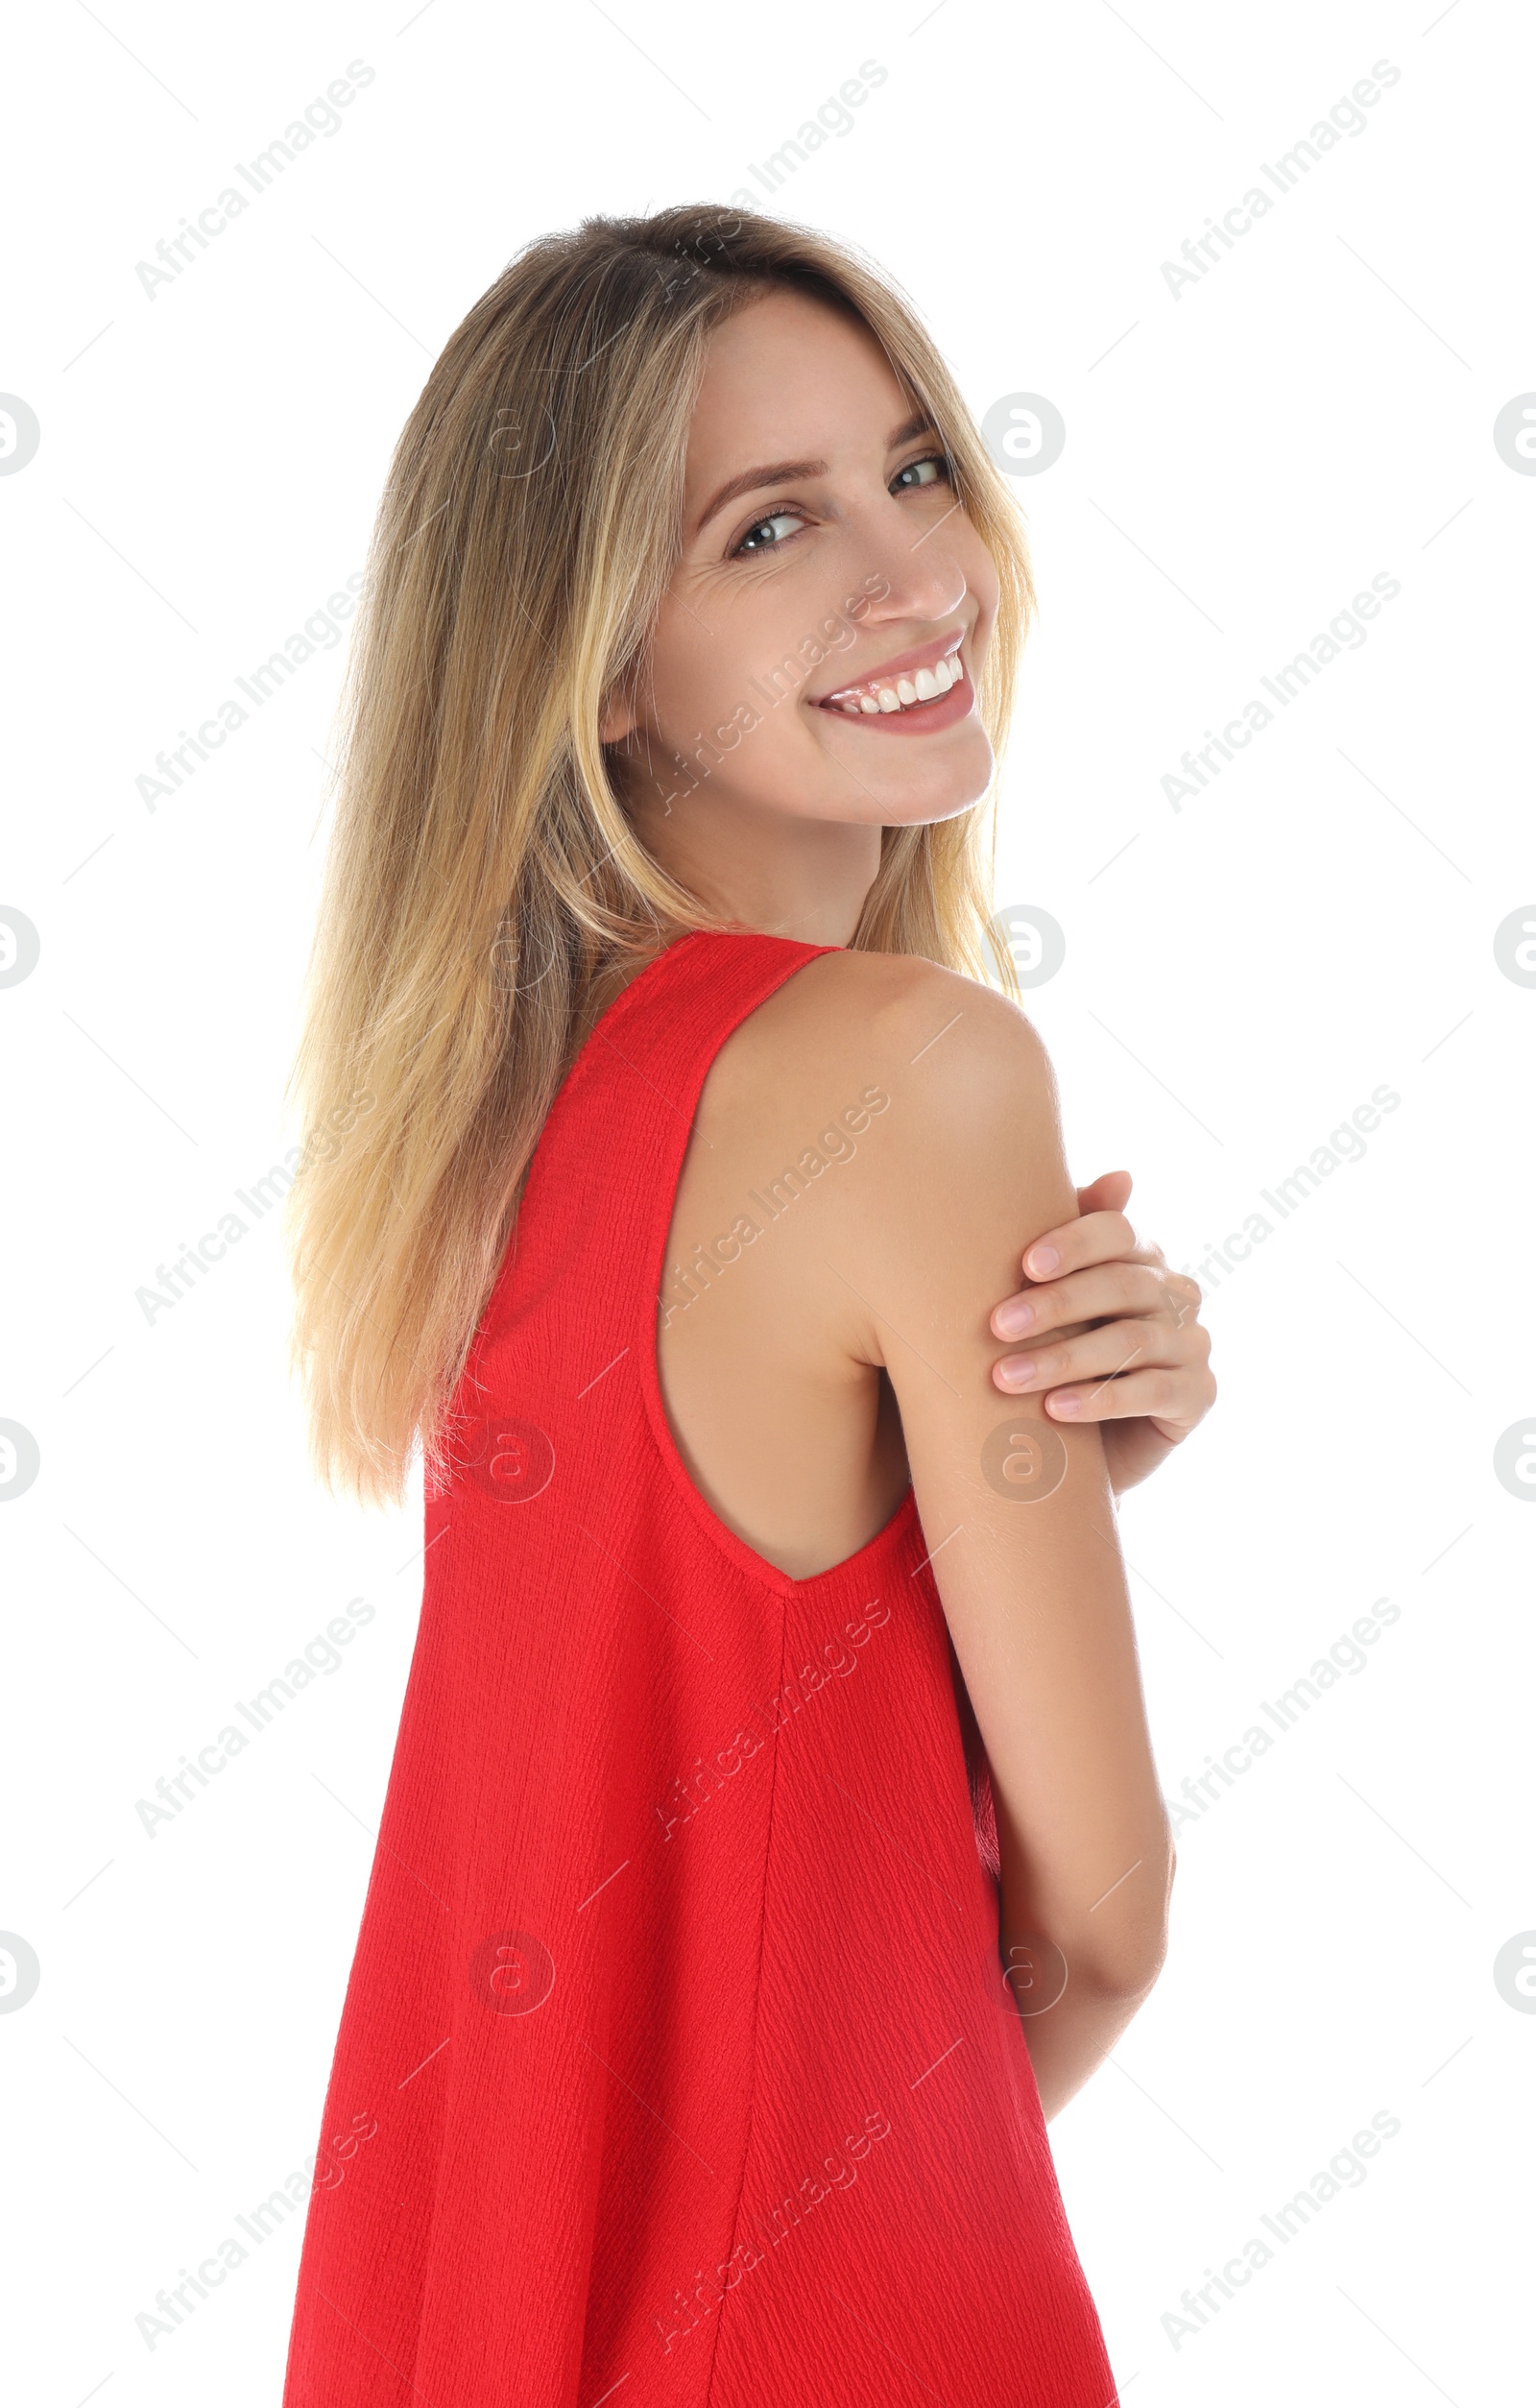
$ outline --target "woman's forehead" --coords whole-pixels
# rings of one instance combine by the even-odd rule
[[[753,466],[833,456],[883,441],[894,424],[908,412],[903,394],[872,331],[841,311],[794,292],[776,292],[748,304],[713,331],[689,429],[685,487],[690,514],[724,481]]]

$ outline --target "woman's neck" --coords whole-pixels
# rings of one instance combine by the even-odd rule
[[[880,864],[880,825],[832,821],[764,811],[704,785],[664,805],[641,792],[630,806],[637,834],[660,866],[720,918],[752,929],[813,944],[849,945]]]
[[[879,826],[811,820],[761,813],[702,786],[694,794],[662,799],[632,787],[626,806],[640,840],[662,868],[721,920],[750,929],[814,945],[846,946],[851,942],[879,865],[881,833]],[[688,932],[684,925],[661,921],[644,951],[608,962],[595,975],[583,995],[572,1037],[572,1059],[606,1010],[665,946]]]

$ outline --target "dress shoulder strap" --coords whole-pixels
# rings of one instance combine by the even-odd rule
[[[610,1294],[639,1286],[654,1301],[677,1189],[703,1083],[720,1048],[738,1025],[806,962],[834,949],[751,932],[697,931],[674,942],[627,986],[596,1023],[554,1101],[529,1169],[514,1237],[484,1330],[528,1311],[581,1267],[579,1257],[590,1254],[592,1279],[606,1281]]]

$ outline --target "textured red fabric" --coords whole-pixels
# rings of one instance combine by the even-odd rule
[[[995,1842],[985,1768],[910,1494],[874,1540],[826,1574],[792,1580],[730,1531],[692,1487],[668,1429],[655,1365],[658,1298],[676,1188],[704,1074],[732,1029],[820,949],[750,933],[678,940],[608,1009],[556,1099],[532,1166],[516,1230],[460,1385],[468,1467],[427,1503],[423,1609],[327,2094],[288,2358],[284,2408],[1113,2408],[1116,2387],[1063,2208],[1023,2034],[1000,1973]]]

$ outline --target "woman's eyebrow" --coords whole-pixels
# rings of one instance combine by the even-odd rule
[[[696,533],[700,533],[728,503],[747,494],[794,479],[827,474],[827,463],[823,460],[803,459],[770,464],[746,470],[721,487],[711,500],[699,521]]]
[[[824,459],[798,459],[751,468],[726,483],[715,493],[697,523],[694,533],[699,534],[728,503],[748,494],[795,479],[827,474],[828,466]],[[888,436],[887,451],[931,428],[933,422],[925,412],[917,411]]]

